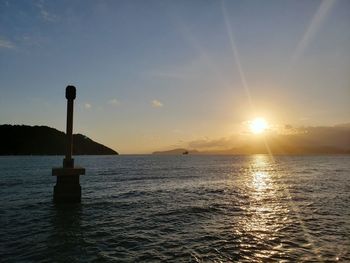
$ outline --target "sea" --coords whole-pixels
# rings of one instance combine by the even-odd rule
[[[350,262],[350,155],[287,156],[252,155],[248,156],[198,156],[192,155],[170,156],[138,155],[122,155],[117,156],[75,156],[75,164],[86,168],[86,175],[81,176],[82,204],[55,205],[52,201],[55,178],[51,174],[51,168],[61,166],[63,156],[0,156],[0,262]]]

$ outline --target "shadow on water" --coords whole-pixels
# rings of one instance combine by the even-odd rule
[[[48,250],[47,252],[51,261],[56,262],[75,262],[79,261],[79,258],[84,258],[86,254],[85,244],[82,226],[82,217],[83,209],[81,204],[53,204],[51,207],[51,234],[48,238],[47,243]]]

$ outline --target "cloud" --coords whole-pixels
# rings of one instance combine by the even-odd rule
[[[54,22],[58,20],[58,16],[48,11],[44,6],[44,1],[39,1],[36,5],[39,9],[40,14],[42,19],[48,22]]]
[[[111,105],[116,106],[120,104],[119,100],[118,100],[115,98],[112,99],[107,102],[107,104]]]
[[[163,107],[163,103],[156,99],[154,99],[151,103],[152,107],[157,108]]]
[[[92,107],[93,106],[89,103],[85,103],[84,106],[85,109],[91,109]]]
[[[12,49],[16,48],[15,47],[14,43],[13,43],[10,41],[0,37],[0,48]]]
[[[200,151],[225,154],[243,154],[266,153],[271,152],[275,154],[280,154],[291,153],[295,154],[316,153],[350,153],[350,124],[342,124],[344,125],[317,127],[294,127],[290,125],[285,125],[283,130],[282,130],[277,133],[269,133],[264,136],[260,136],[238,137],[240,136],[225,137],[217,139],[209,139],[209,138],[191,141],[187,144],[189,148],[200,150]]]

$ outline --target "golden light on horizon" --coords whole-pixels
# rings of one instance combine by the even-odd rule
[[[268,124],[266,120],[264,118],[258,117],[251,121],[249,126],[250,130],[253,134],[260,134],[264,132],[268,128]]]

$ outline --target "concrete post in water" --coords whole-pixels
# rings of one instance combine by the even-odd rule
[[[76,88],[73,86],[67,86],[66,90],[67,108],[67,113],[66,134],[67,138],[66,145],[66,153],[65,158],[63,162],[63,167],[71,168],[74,167],[74,159],[72,159],[73,143],[73,106],[74,100],[76,97]]]
[[[62,168],[52,168],[52,175],[57,177],[57,181],[54,187],[54,194],[53,199],[55,203],[63,202],[67,202],[72,203],[81,201],[81,188],[79,180],[79,176],[85,174],[85,169],[80,167],[74,167],[74,159],[72,158],[73,148],[73,103],[76,96],[76,88],[73,86],[67,86],[66,90],[67,106],[67,116],[66,139],[66,154],[64,159]]]

